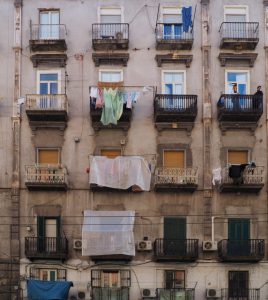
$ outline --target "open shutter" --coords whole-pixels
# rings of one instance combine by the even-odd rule
[[[131,285],[131,275],[130,270],[120,270],[120,281],[121,279],[120,286],[123,287],[130,287]]]
[[[94,287],[101,287],[101,270],[91,270],[91,286]]]

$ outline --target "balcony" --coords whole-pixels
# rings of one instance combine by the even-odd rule
[[[61,24],[44,24],[32,25],[31,23],[30,32],[30,39],[29,43],[30,45],[30,49],[32,52],[41,51],[67,51],[66,38],[67,33],[65,25]]]
[[[158,130],[167,129],[169,128],[186,130],[189,132],[193,129],[195,119],[197,115],[197,95],[176,95],[160,94],[156,94],[154,102],[154,113],[155,125]]]
[[[224,239],[226,240],[221,240],[218,244],[218,252],[219,256],[222,261],[230,262],[234,261],[235,262],[258,262],[264,258],[265,250],[265,244],[264,240],[260,239],[238,240],[230,240]]]
[[[223,131],[230,129],[248,129],[253,131],[257,128],[258,121],[262,115],[263,111],[263,101],[262,97],[251,95],[227,94],[223,94],[218,101],[218,119],[220,127]]]
[[[127,50],[129,45],[129,24],[125,23],[102,23],[97,24],[92,24],[92,43],[94,51],[99,50]]]
[[[116,126],[115,124],[103,125],[101,121],[102,112],[102,108],[95,108],[91,101],[91,105],[90,114],[91,118],[92,126],[95,131],[98,131],[102,129],[121,129],[127,131],[130,127],[131,120],[132,114],[132,109],[126,108],[126,107],[125,103],[123,107],[123,112],[119,120],[118,120]]]
[[[221,292],[221,300],[260,300],[260,289],[249,289],[239,288],[235,289],[235,288],[233,289],[222,289]]]
[[[25,254],[27,258],[32,259],[56,259],[63,260],[67,259],[68,253],[68,240],[64,237],[26,237],[25,240]]]
[[[27,117],[28,115],[29,123],[30,127],[34,130],[38,128],[57,128],[63,131],[67,125],[68,115],[68,107],[67,96],[64,94],[48,94],[44,95],[36,94],[27,94],[26,97],[26,102],[25,106]]]
[[[258,44],[259,38],[259,22],[223,22],[220,27],[220,49],[239,50],[254,50]]]
[[[129,300],[129,288],[127,287],[116,288],[116,287],[109,288],[107,287],[93,287],[92,290],[92,299],[95,300]]]
[[[171,289],[159,288],[155,291],[157,295],[155,299],[160,300],[164,300],[162,299],[169,300],[177,300],[181,299],[194,300],[195,298],[195,290],[193,289],[177,288]]]
[[[63,191],[67,190],[68,183],[67,180],[67,169],[59,165],[31,165],[26,167],[26,177],[25,184],[29,190],[63,190]]]
[[[175,168],[161,167],[157,167],[155,171],[155,191],[172,192],[193,192],[197,189],[198,183],[198,168]]]
[[[187,239],[181,240],[171,239],[173,240],[160,238],[155,240],[154,247],[154,256],[156,261],[170,261],[181,262],[194,261],[198,259],[198,239]]]
[[[228,167],[222,169],[222,178],[221,183],[219,187],[220,192],[225,193],[230,193],[228,192],[236,193],[240,192],[245,193],[257,193],[263,188],[264,184],[264,180],[265,170],[263,166],[251,167],[247,166],[241,173],[241,177],[234,178],[230,177],[230,168]],[[235,165],[238,169],[241,165]]]
[[[193,41],[193,32],[191,31],[187,32],[183,32],[183,28],[182,24],[172,24],[158,23],[156,26],[156,49],[159,50],[190,50],[192,49]]]

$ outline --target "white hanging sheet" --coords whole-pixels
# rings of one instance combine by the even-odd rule
[[[118,189],[127,189],[135,185],[138,186],[141,190],[146,191],[150,191],[151,173],[148,163],[143,157],[137,156],[120,156],[113,159],[108,158],[104,156],[91,156],[90,163],[90,184],[96,184],[102,186]]]
[[[116,255],[120,254],[124,255],[135,256],[135,245],[133,232],[133,228],[135,216],[135,211],[98,211],[86,210],[84,213],[84,221],[82,229],[82,256]]]

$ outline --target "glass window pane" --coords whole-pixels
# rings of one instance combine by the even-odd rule
[[[175,83],[182,83],[183,81],[183,74],[181,73],[173,73],[173,78],[172,79],[174,80],[171,80]]]
[[[227,87],[227,94],[233,94],[233,84],[231,83],[229,83]]]
[[[230,82],[236,82],[236,76],[237,74],[236,73],[228,72],[227,77],[227,81]]]
[[[245,73],[237,73],[236,77],[236,81],[239,83],[246,83],[247,81],[247,74]]]
[[[40,94],[48,94],[48,84],[46,83],[40,83]]]
[[[50,83],[50,94],[58,94],[58,83]]]
[[[173,73],[164,73],[164,82],[167,83],[172,83],[173,75]]]
[[[58,11],[55,11],[51,12],[51,24],[59,24],[59,12]]]
[[[58,74],[40,74],[40,81],[58,81]]]
[[[246,84],[238,84],[238,93],[244,95],[246,94]]]
[[[183,94],[183,86],[181,84],[177,84],[175,85],[174,86],[174,94],[180,95]]]
[[[40,24],[49,24],[49,13],[47,12],[41,12],[40,15]]]
[[[165,94],[173,94],[173,88],[172,84],[165,84]]]

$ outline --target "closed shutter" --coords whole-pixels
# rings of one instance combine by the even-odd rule
[[[101,156],[106,156],[108,158],[115,158],[121,155],[121,150],[101,150]]]
[[[183,240],[181,239],[186,239],[186,220],[185,218],[171,217],[165,217],[164,220],[164,238],[167,239],[178,239]]]
[[[250,220],[248,219],[229,219],[228,222],[228,239],[231,240],[248,240],[250,237]]]
[[[228,163],[231,164],[247,164],[248,162],[248,151],[228,151]]]
[[[185,166],[185,162],[184,151],[171,151],[165,150],[164,153],[163,161],[164,167],[169,167],[184,168]]]
[[[38,149],[38,163],[41,164],[59,164],[59,150],[57,149]]]

